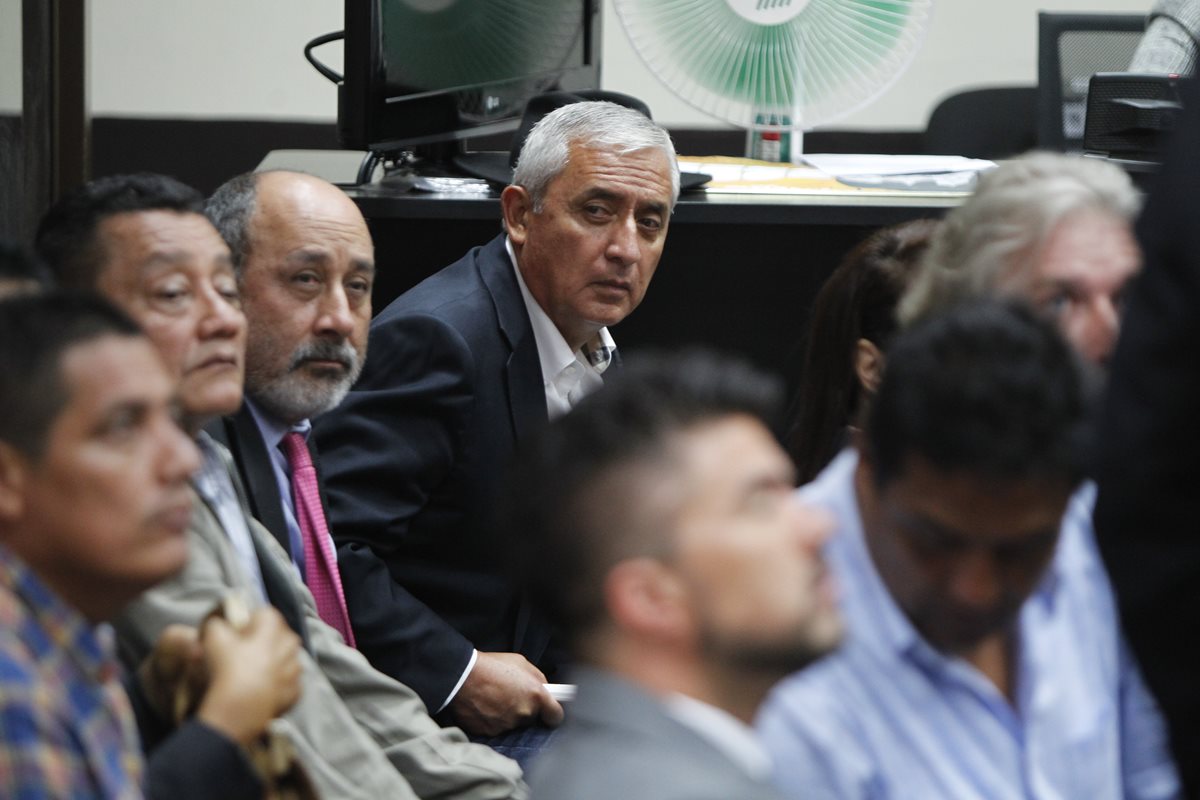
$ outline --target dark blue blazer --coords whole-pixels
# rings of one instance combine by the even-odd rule
[[[401,295],[372,321],[365,369],[344,404],[315,423],[347,602],[360,649],[377,668],[417,690],[432,712],[438,709],[465,669],[472,651],[516,651],[543,667],[550,631],[527,607],[505,569],[505,544],[488,528],[493,494],[518,441],[547,421],[544,387],[534,334],[501,235]]]

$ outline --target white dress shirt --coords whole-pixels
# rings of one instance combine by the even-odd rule
[[[554,419],[566,413],[582,398],[603,385],[602,374],[609,364],[598,367],[590,363],[582,348],[572,351],[557,327],[531,294],[518,267],[511,241],[506,239],[506,246],[528,314],[538,350],[549,418]],[[615,344],[607,328],[600,329],[594,338],[594,348],[608,348],[615,351]]]
[[[732,761],[740,766],[754,779],[766,781],[770,778],[772,769],[770,757],[754,732],[750,727],[726,711],[688,696],[676,693],[665,698],[666,709],[674,719],[692,730],[722,752]]]

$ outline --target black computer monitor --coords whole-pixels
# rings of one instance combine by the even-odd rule
[[[1038,14],[1039,40],[1038,57],[1038,146],[1044,149],[1072,152],[1081,151],[1088,83],[1094,73],[1126,69],[1139,43],[1145,24],[1145,14],[1081,13],[1042,12]]]
[[[599,87],[601,32],[599,0],[345,0],[345,77],[339,91],[338,133],[343,146],[388,155],[408,149],[436,161],[449,162],[467,138],[516,130],[527,98],[554,89],[573,91]]]
[[[1087,104],[1087,112],[1083,142],[1084,152],[1129,162],[1161,163],[1166,139],[1174,129],[1182,109],[1178,88],[1179,75],[1114,72],[1096,74],[1091,78]]]

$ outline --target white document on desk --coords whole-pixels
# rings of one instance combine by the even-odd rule
[[[842,179],[847,177],[870,176],[926,175],[968,172],[978,172],[996,167],[993,161],[955,156],[922,155],[848,154],[804,154],[804,162],[826,174]]]
[[[867,188],[921,192],[973,192],[980,174],[977,170],[945,173],[886,175],[867,175],[839,176],[838,181],[851,186]]]

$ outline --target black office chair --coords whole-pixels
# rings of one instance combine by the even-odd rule
[[[1145,16],[1140,14],[1087,14],[1039,12],[1038,87],[1038,147],[1045,149],[1072,152],[1081,151],[1089,79],[1096,72],[1126,71],[1145,27]]]
[[[993,87],[973,89],[956,93],[942,100],[931,113],[922,141],[924,154],[959,155],[975,158],[996,159],[1012,157],[1035,147],[1037,143],[1036,128],[1037,88],[1030,86],[1016,87]]]

